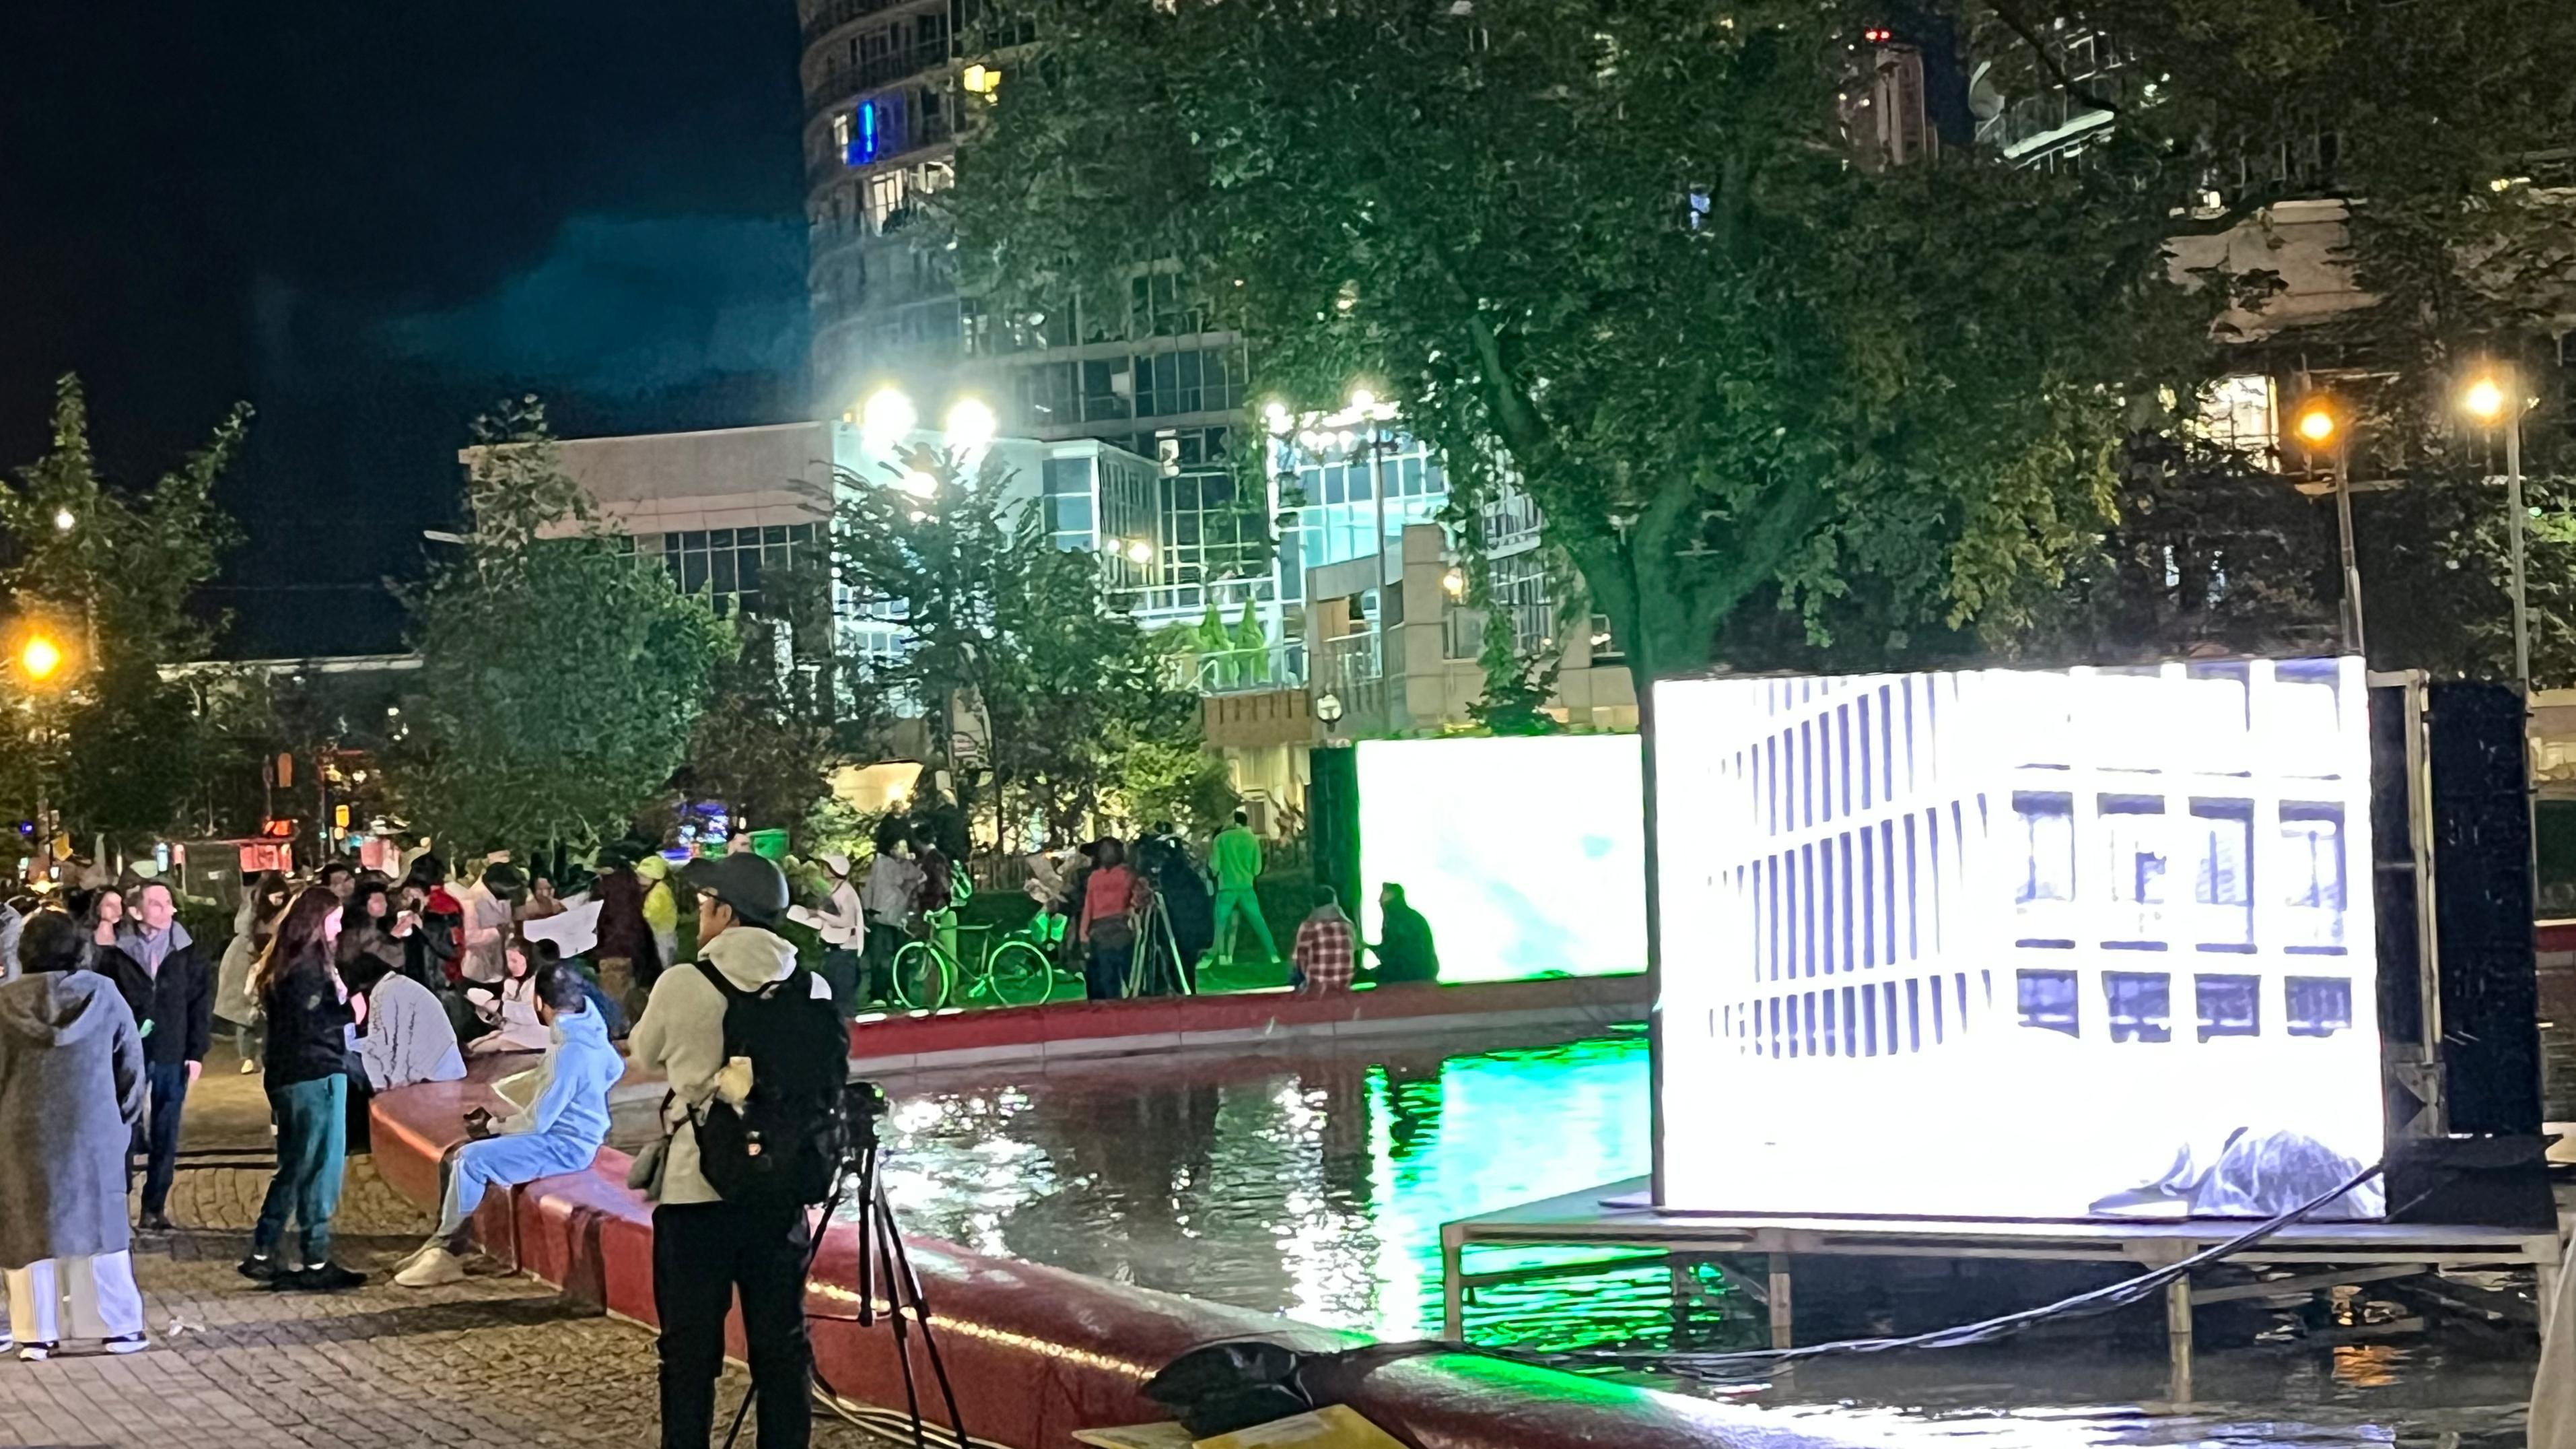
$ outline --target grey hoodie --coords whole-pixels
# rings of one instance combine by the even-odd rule
[[[103,1255],[127,1250],[130,1240],[126,1209],[125,1155],[131,1129],[143,1116],[145,1085],[143,1044],[131,1013],[112,981],[94,973],[40,972],[0,985],[0,1268],[16,1269],[47,1258]]]
[[[672,1137],[659,1202],[677,1205],[713,1202],[721,1198],[701,1174],[693,1126],[686,1113],[713,1097],[717,1074],[725,1064],[723,1027],[727,998],[692,965],[664,969],[627,1044],[636,1069],[662,1073],[677,1100],[664,1117]],[[797,966],[793,945],[769,931],[738,924],[699,946],[698,958],[715,966],[738,989],[749,991],[786,978]],[[812,978],[815,998],[830,1000],[829,985],[818,974]]]

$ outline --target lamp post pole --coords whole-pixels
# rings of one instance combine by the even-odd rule
[[[2348,648],[2354,655],[2366,657],[2366,640],[2349,471],[2348,446],[2338,446],[2334,453],[2335,492],[2345,603],[2345,630]]]
[[[2506,422],[2506,454],[2509,521],[2511,603],[2517,680],[2528,708],[2532,687],[2529,625],[2526,589],[2526,521],[2521,462],[2521,417],[2518,396],[2508,400],[2515,403]]]

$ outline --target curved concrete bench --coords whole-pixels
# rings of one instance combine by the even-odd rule
[[[1313,1350],[1358,1347],[1365,1337],[969,1251],[939,1240],[906,1236],[970,1433],[1018,1449],[1073,1449],[1071,1431],[1167,1418],[1137,1390],[1164,1364],[1195,1346],[1230,1338],[1257,1336]],[[1754,1411],[1462,1354],[1446,1354],[1323,1372],[1317,1386],[1421,1449],[1792,1449],[1853,1442],[1785,1426]],[[653,1325],[651,1206],[624,1185],[627,1154],[605,1149],[590,1170],[541,1180],[487,1199],[475,1222],[478,1236],[494,1256],[615,1314]],[[487,1079],[526,1067],[533,1058],[478,1059],[467,1082],[397,1089],[374,1098],[375,1160],[381,1177],[415,1202],[435,1204],[445,1150],[463,1139],[462,1112],[499,1101]],[[904,1404],[901,1367],[889,1327],[855,1324],[857,1231],[840,1222],[829,1229],[808,1287],[818,1371],[849,1400],[893,1408]],[[912,1352],[926,1413],[939,1418],[937,1392],[917,1337]],[[1094,1013],[1154,1003],[1073,1008]],[[738,1324],[729,1336],[739,1357]]]

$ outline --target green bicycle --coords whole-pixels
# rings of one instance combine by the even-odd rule
[[[900,947],[891,964],[892,988],[900,1004],[912,1010],[937,1010],[957,995],[961,1004],[973,1004],[979,996],[995,1006],[1032,1005],[1047,1001],[1054,988],[1054,967],[1049,955],[1023,930],[994,939],[994,925],[957,925],[953,912],[937,912],[930,917],[931,935]]]

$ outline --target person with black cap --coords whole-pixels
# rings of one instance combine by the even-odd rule
[[[660,1162],[641,1184],[654,1198],[654,1293],[660,1328],[660,1398],[664,1449],[704,1449],[711,1433],[726,1316],[738,1288],[758,1411],[761,1449],[802,1449],[810,1437],[811,1351],[804,1318],[803,1283],[810,1228],[805,1206],[727,1202],[701,1171],[695,1123],[730,1074],[726,1033],[728,994],[699,970],[664,970],[628,1042],[635,1069],[662,1074],[668,1084]],[[680,876],[699,891],[698,961],[713,967],[736,992],[755,992],[800,974],[794,947],[774,932],[786,916],[790,891],[781,869],[765,858],[749,853],[692,861]],[[815,999],[829,1002],[831,989],[821,976],[803,972]]]

